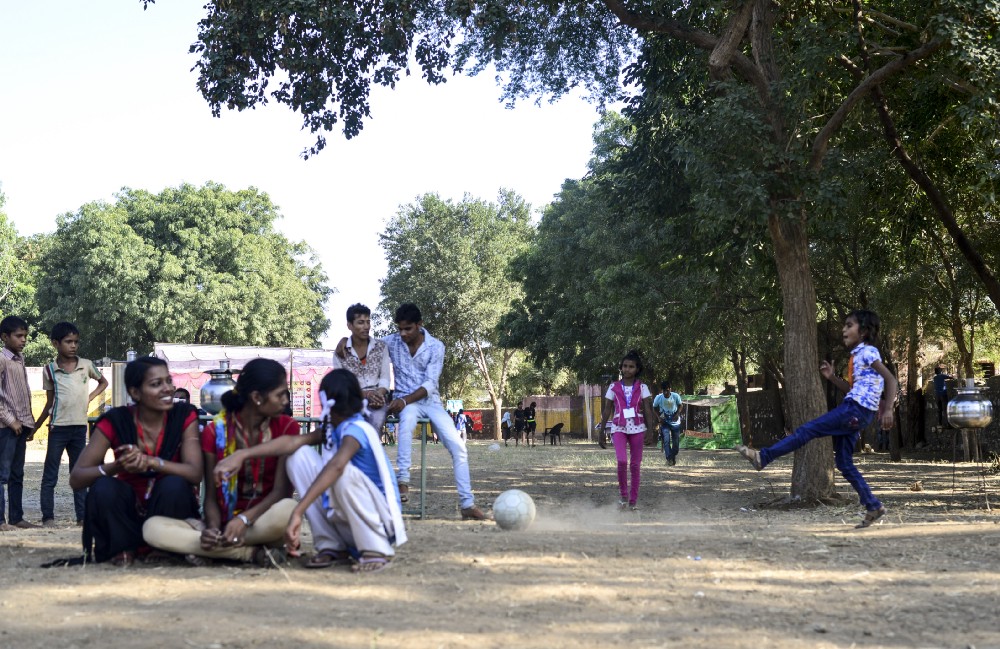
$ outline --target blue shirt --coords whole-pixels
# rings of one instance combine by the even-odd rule
[[[945,373],[935,374],[932,380],[934,385],[935,391],[938,395],[945,396],[947,395],[947,388],[946,381],[951,377]]]
[[[676,392],[670,392],[668,397],[664,397],[662,392],[653,399],[653,407],[658,409],[665,416],[669,417],[675,414],[682,403],[681,397]]]
[[[334,449],[339,448],[344,437],[350,437],[356,440],[360,448],[349,461],[374,483],[384,495],[386,487],[382,482],[374,452],[384,453],[384,448],[373,449],[364,430],[357,425],[358,421],[363,421],[361,414],[356,414],[335,427],[328,428],[327,437],[327,442],[324,446],[324,459],[326,463],[333,457]]]
[[[882,360],[877,348],[862,342],[851,350],[853,366],[853,385],[845,398],[850,399],[867,409],[877,412],[884,387],[884,379],[871,365]]]
[[[401,396],[411,394],[423,386],[427,392],[426,400],[440,404],[438,381],[443,368],[445,352],[445,345],[421,328],[425,339],[412,357],[409,348],[397,332],[383,339],[387,346],[393,366],[395,385],[394,393]]]

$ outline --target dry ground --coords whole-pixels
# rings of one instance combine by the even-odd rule
[[[228,649],[250,647],[475,647],[629,647],[1000,647],[1000,517],[986,508],[986,496],[1000,503],[997,477],[982,478],[971,466],[928,461],[889,464],[886,455],[859,456],[858,463],[891,512],[885,524],[860,532],[852,528],[860,516],[859,505],[779,512],[756,505],[786,492],[792,462],[784,459],[759,475],[732,452],[684,451],[676,467],[666,467],[658,451],[646,449],[639,513],[617,513],[613,454],[590,445],[489,450],[489,443],[473,442],[469,451],[479,503],[487,506],[500,491],[518,486],[534,496],[539,512],[535,525],[524,533],[504,533],[492,523],[460,523],[447,455],[442,446],[429,447],[429,519],[409,521],[410,542],[403,546],[391,571],[362,577],[341,569],[314,571],[291,565],[282,571],[242,567],[137,566],[123,570],[106,565],[41,570],[40,563],[75,552],[80,530],[72,526],[0,534],[0,647],[135,649],[141,647]],[[37,522],[42,453],[34,449],[29,458],[25,503],[28,519]],[[57,493],[57,516],[69,521],[73,515],[64,469]],[[919,479],[924,491],[908,490]]]

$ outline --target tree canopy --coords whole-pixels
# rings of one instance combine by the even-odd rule
[[[794,426],[820,414],[826,405],[817,371],[817,296],[809,242],[819,216],[835,214],[845,186],[837,181],[854,157],[846,151],[861,133],[873,134],[918,187],[996,303],[1000,290],[993,270],[961,228],[950,200],[911,147],[954,125],[996,139],[999,10],[996,3],[887,1],[874,10],[857,0],[848,5],[807,2],[676,0],[651,4],[620,0],[500,2],[308,3],[273,1],[210,4],[193,49],[198,55],[199,88],[217,114],[224,107],[244,109],[273,99],[301,113],[306,127],[319,135],[309,154],[321,150],[324,136],[341,119],[347,137],[356,135],[367,115],[370,86],[391,86],[407,71],[411,55],[428,81],[438,84],[449,69],[475,73],[494,66],[508,100],[528,96],[560,96],[573,87],[587,88],[596,99],[619,98],[623,80],[636,100],[635,113],[657,132],[670,132],[670,149],[649,151],[682,167],[696,230],[740,233],[752,247],[763,243],[772,259],[781,300],[788,416]],[[822,442],[798,451],[791,495],[810,500],[833,493],[831,453]]]
[[[329,325],[322,308],[331,291],[325,274],[306,243],[289,241],[272,227],[280,214],[267,195],[253,188],[233,192],[218,184],[208,183],[200,188],[185,184],[156,193],[124,188],[113,203],[96,202],[83,205],[77,212],[58,216],[56,230],[38,261],[37,296],[42,321],[49,326],[60,320],[72,320],[81,328],[87,355],[123,357],[126,349],[149,352],[154,342],[167,342],[275,346],[315,346]]]
[[[513,301],[519,301],[523,290],[508,274],[509,263],[526,248],[534,233],[530,220],[530,208],[521,197],[510,191],[501,191],[496,204],[466,196],[460,203],[444,200],[434,194],[425,194],[412,203],[401,208],[380,238],[390,268],[382,285],[381,312],[390,322],[394,309],[405,301],[419,305],[429,331],[448,346],[453,365],[442,389],[455,388],[456,364],[475,367],[478,387],[488,394],[498,415],[516,354],[514,349],[500,345],[499,322]],[[496,421],[498,435],[500,417]]]
[[[18,240],[18,235],[14,226],[8,219],[3,209],[6,198],[0,191],[0,305],[4,305],[15,289],[16,281],[16,271],[17,267],[16,248]]]

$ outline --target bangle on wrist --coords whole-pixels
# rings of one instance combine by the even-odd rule
[[[100,464],[96,466],[101,476],[108,477],[108,476],[103,466],[103,464]]]
[[[236,518],[240,519],[244,524],[247,528],[248,527],[252,526],[252,524],[244,513],[238,513],[237,515],[236,513]]]

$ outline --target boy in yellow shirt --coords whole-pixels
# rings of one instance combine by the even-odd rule
[[[56,361],[46,365],[43,371],[43,387],[46,391],[46,403],[35,425],[35,430],[39,429],[45,419],[51,416],[50,429],[40,494],[40,502],[43,526],[56,526],[54,511],[54,492],[64,451],[68,454],[70,472],[87,443],[88,411],[90,402],[105,391],[109,384],[91,360],[78,357],[79,331],[73,323],[61,322],[54,326],[50,334],[50,340],[57,353]],[[83,524],[86,489],[74,490],[74,504],[77,524]],[[97,380],[98,384],[92,392],[88,390],[90,379]]]

